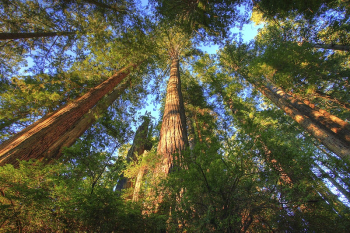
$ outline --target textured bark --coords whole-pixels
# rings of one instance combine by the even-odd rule
[[[109,94],[106,98],[99,101],[97,105],[93,107],[90,111],[83,116],[66,132],[51,145],[42,155],[46,158],[50,158],[50,161],[61,157],[64,148],[69,147],[74,144],[77,139],[89,128],[90,128],[92,124],[96,122],[96,121],[104,111],[106,111],[109,106],[123,93],[125,89],[129,86],[130,75],[125,82],[119,86]]]
[[[273,158],[272,153],[265,144],[259,137],[256,138],[258,139],[260,144],[262,144],[264,153],[265,155],[265,159],[272,168],[277,171],[281,180],[286,184],[291,185],[296,182],[293,182],[292,177],[290,173],[289,174],[284,170],[282,166],[277,160]]]
[[[183,99],[181,89],[181,83],[179,71],[179,60],[174,58],[173,57],[171,65],[170,78],[168,82],[165,106],[161,130],[160,133],[160,141],[159,141],[157,153],[162,156],[162,163],[159,172],[166,174],[170,172],[174,164],[173,157],[174,153],[179,155],[177,163],[180,163],[180,159],[181,151],[185,149],[188,145],[188,141],[186,127],[186,120]]]
[[[326,49],[337,50],[344,51],[348,51],[350,50],[350,46],[346,45],[342,45],[326,44],[312,44],[313,47],[317,48]]]
[[[304,129],[312,135],[330,150],[343,159],[349,160],[350,154],[350,143],[349,124],[338,118],[335,118],[331,115],[311,107],[299,100],[286,94],[282,89],[271,86],[260,85],[256,86],[259,90],[259,91],[300,124]]]
[[[64,36],[73,35],[77,32],[37,32],[35,33],[0,33],[0,40],[18,39],[33,38],[45,37]]]
[[[132,64],[121,70],[99,85],[92,89],[87,93],[73,102],[66,105],[49,115],[44,117],[30,126],[26,128],[11,138],[0,145],[0,166],[9,163],[14,165],[18,165],[17,159],[21,160],[38,159],[45,159],[50,160],[50,157],[44,157],[44,153],[63,135],[68,131],[92,108],[107,94],[129,74],[131,69],[137,66],[137,65]]]
[[[345,141],[350,145],[350,125],[346,122],[336,116],[333,115],[324,110],[319,108],[307,100],[301,100],[294,96],[284,93],[284,97],[289,100],[292,105],[296,108],[304,113],[311,119],[315,121],[319,122],[333,132],[334,132],[339,139]]]
[[[149,142],[148,140],[149,126],[150,120],[147,116],[143,122],[137,130],[134,138],[132,147],[129,149],[126,160],[127,160],[127,163],[136,162],[138,161],[138,156],[142,155],[145,151],[146,150],[150,150],[152,146]],[[122,173],[121,178],[120,178],[116,187],[116,190],[120,190],[129,188],[133,187],[132,178],[132,177],[126,178]],[[139,182],[141,181],[142,177],[140,177],[140,181]]]

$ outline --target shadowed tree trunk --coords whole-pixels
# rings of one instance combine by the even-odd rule
[[[145,151],[145,150],[149,150],[153,147],[152,146],[149,141],[149,127],[150,121],[149,117],[145,117],[144,122],[140,125],[135,134],[132,147],[129,149],[126,160],[128,164],[132,162],[137,162],[138,160],[138,156],[142,155]],[[126,177],[122,174],[120,179],[115,189],[120,191],[123,189],[131,188],[133,186],[132,179],[133,178],[128,178]],[[142,179],[143,175],[142,173],[142,176],[136,183],[138,182],[140,183]],[[140,174],[141,170],[140,171],[138,177],[141,176]]]
[[[37,32],[35,33],[0,33],[0,40],[19,39],[32,38],[45,37],[64,36],[73,35],[77,32]]]
[[[165,174],[169,174],[174,164],[173,157],[174,154],[178,154],[177,163],[181,163],[180,162],[181,151],[187,147],[188,143],[185,112],[182,94],[181,89],[181,83],[179,71],[179,62],[178,58],[172,58],[171,64],[170,77],[168,82],[165,106],[161,130],[160,133],[160,140],[158,146],[157,153],[162,156],[162,160],[160,168],[158,172]]]
[[[105,81],[74,101],[62,107],[56,111],[44,117],[31,125],[0,145],[0,166],[9,163],[18,166],[18,160],[41,159],[51,160],[51,157],[45,157],[44,155],[50,147],[68,131],[92,108],[107,94],[129,74],[131,69],[136,67],[138,65],[132,64],[122,69]]]
[[[72,127],[44,152],[43,155],[46,158],[50,158],[50,162],[51,160],[60,158],[62,154],[64,148],[69,147],[74,144],[74,143],[87,129],[91,127],[92,124],[96,122],[96,121],[103,113],[124,91],[130,85],[130,81],[131,77],[129,76],[125,82],[119,86],[114,90],[105,98],[99,101],[97,105],[93,107],[90,111],[80,118]]]
[[[330,150],[339,156],[340,158],[348,160],[350,157],[350,127],[348,123],[322,110],[315,107],[314,108],[292,96],[288,95],[280,88],[275,87],[271,85],[268,86],[260,85],[255,87],[264,95],[301,125],[304,129],[312,135]]]
[[[322,178],[325,178],[329,180],[338,190],[340,192],[349,200],[350,200],[350,192],[349,192],[340,184],[332,177],[321,168],[318,164],[314,163],[314,165],[321,174]]]

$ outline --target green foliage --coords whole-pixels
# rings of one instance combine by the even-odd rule
[[[95,114],[100,119],[71,147],[65,149],[63,159],[47,166],[37,161],[21,162],[18,170],[9,165],[0,167],[0,227],[3,232],[282,232],[346,232],[350,226],[349,200],[339,200],[340,194],[347,194],[350,186],[349,166],[303,132],[298,125],[257,92],[256,85],[272,83],[303,100],[307,100],[319,107],[341,118],[349,120],[349,52],[320,50],[314,44],[349,45],[349,8],[346,1],[277,1],[273,0],[245,1],[151,1],[154,15],[140,8],[140,2],[129,1],[101,0],[59,1],[16,0],[0,2],[1,32],[75,32],[75,35],[10,40],[0,42],[0,138],[1,142],[32,123],[82,95],[130,63],[140,64],[138,71],[132,71],[128,89],[104,112]],[[126,162],[133,125],[139,125],[138,113],[147,105],[149,93],[162,93],[159,83],[163,83],[169,59],[181,59],[182,88],[190,147],[180,155],[174,155],[172,173],[167,177],[159,171],[161,156],[157,152],[157,130],[149,134],[154,148],[131,163]],[[233,25],[242,26],[249,18],[256,23],[264,23],[255,40],[247,44],[226,41]],[[138,201],[132,203],[133,186],[127,190],[116,191],[116,184],[122,179],[121,174],[134,180],[141,169],[145,170]],[[203,54],[197,47],[200,42],[225,44],[217,55]],[[328,185],[330,177],[341,186],[341,190]]]
[[[229,28],[244,23],[248,12],[242,13],[239,9],[243,4],[247,10],[249,3],[240,0],[236,1],[178,1],[152,1],[155,6],[158,15],[164,20],[169,21],[173,24],[178,25],[191,33],[195,31],[200,34],[211,36],[216,42],[220,43],[220,39],[228,37]],[[202,41],[205,37],[203,35],[201,39]]]

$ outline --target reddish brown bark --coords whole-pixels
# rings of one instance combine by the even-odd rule
[[[18,39],[33,38],[45,37],[64,36],[73,35],[76,33],[74,32],[38,32],[34,33],[0,33],[0,40]]]
[[[138,65],[132,64],[118,72],[102,83],[94,88],[84,95],[71,103],[70,103],[31,125],[0,145],[0,166],[8,163],[18,165],[17,159],[21,160],[38,159],[45,159],[50,160],[50,157],[44,157],[44,153],[63,135],[73,127],[81,118],[85,114],[98,103],[98,102],[103,96],[107,94],[129,74],[131,69],[136,67]]]
[[[170,78],[168,82],[165,106],[161,130],[160,133],[160,141],[159,141],[157,153],[162,156],[162,163],[159,171],[167,175],[170,171],[174,164],[173,157],[174,154],[178,154],[180,156],[177,158],[179,163],[181,152],[183,150],[187,147],[188,143],[186,124],[186,120],[183,99],[181,89],[181,83],[179,71],[179,60],[173,57],[171,65]]]
[[[295,120],[308,132],[312,135],[330,150],[343,159],[349,159],[350,155],[350,137],[349,124],[346,122],[329,114],[316,108],[312,108],[306,104],[292,96],[288,96],[282,89],[272,86],[268,87],[264,85],[260,85],[256,87],[260,90],[259,91]]]
[[[51,160],[57,159],[61,157],[64,148],[69,147],[74,144],[75,141],[90,127],[109,106],[123,93],[125,89],[129,86],[130,75],[125,82],[119,86],[109,94],[106,98],[99,101],[97,105],[93,107],[90,111],[83,116],[66,132],[59,138],[43,153],[43,157],[48,158]]]

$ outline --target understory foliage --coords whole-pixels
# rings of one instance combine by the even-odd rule
[[[349,6],[346,1],[324,0],[305,1],[269,0],[247,1],[243,0],[179,1],[150,0],[147,6],[139,1],[93,0],[68,1],[38,0],[5,0],[0,2],[0,144],[0,160],[4,142],[39,120],[72,103],[126,66],[133,64],[134,68],[125,80],[114,88],[122,90],[110,106],[103,106],[109,94],[99,101],[99,110],[90,109],[89,114],[93,114],[93,121],[85,124],[90,126],[81,136],[69,135],[75,143],[68,148],[64,148],[62,157],[47,164],[43,161],[19,161],[19,168],[9,164],[0,167],[0,232],[294,232],[347,232],[350,227],[350,155],[341,157],[308,129],[329,127],[327,137],[340,138],[349,148],[350,138],[350,90],[349,77],[350,19]],[[240,35],[231,34],[230,28],[253,22],[261,27],[253,41],[244,41]],[[174,104],[183,102],[184,110],[166,103],[167,81],[176,60],[176,89],[181,79],[181,86],[171,98]],[[187,132],[187,139],[161,128],[164,111],[168,113],[167,123],[173,132]],[[163,156],[157,149],[163,136],[163,148],[185,148],[171,155]],[[220,46],[216,54],[209,54],[200,50],[202,44]],[[298,121],[298,116],[314,124],[309,128]],[[148,119],[147,132],[136,130]],[[170,172],[161,171],[165,158]],[[179,124],[174,112],[185,117]],[[277,90],[269,96],[263,90]],[[54,36],[42,36],[52,32],[59,33]],[[127,186],[120,186],[123,181],[128,182]],[[148,135],[144,139],[137,135]]]

